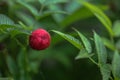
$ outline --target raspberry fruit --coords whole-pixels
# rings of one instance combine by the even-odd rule
[[[50,34],[45,30],[41,28],[39,29],[37,29],[32,32],[29,38],[29,45],[30,45],[32,49],[39,50],[43,50],[49,47],[51,39]]]

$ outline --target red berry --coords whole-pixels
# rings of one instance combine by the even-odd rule
[[[31,47],[32,48],[36,50],[43,50],[49,47],[51,39],[50,35],[46,30],[39,28],[41,29],[34,30],[30,36],[29,39],[29,44]]]

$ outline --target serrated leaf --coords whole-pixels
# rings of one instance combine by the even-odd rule
[[[3,24],[14,25],[14,22],[9,18],[5,15],[1,14],[0,15],[0,25]]]
[[[2,24],[0,26],[0,33],[11,34],[12,34],[11,31],[15,30],[19,27],[17,27],[14,25]]]
[[[103,42],[99,35],[98,36],[95,32],[94,35],[94,37],[96,49],[98,57],[98,61],[100,69],[102,76],[102,80],[109,80],[111,71],[110,66],[111,65],[106,64],[107,58],[107,52]]]
[[[0,26],[0,30],[3,31],[3,30],[9,32],[12,30],[13,30],[17,27],[13,25],[3,24],[1,24]]]
[[[107,52],[102,40],[99,36],[98,34],[94,33],[94,39],[97,53],[98,57],[98,63],[101,64],[106,64],[107,58]]]
[[[100,70],[102,75],[102,80],[109,80],[111,72],[111,69],[109,64],[103,64],[105,65],[100,66]]]
[[[119,55],[118,51],[115,51],[113,58],[112,65],[112,71],[115,78],[115,80],[120,80],[120,61],[119,63],[120,59],[120,53]]]
[[[2,14],[0,14],[0,25],[3,24],[14,25],[14,23],[11,19],[6,16]]]
[[[61,32],[53,30],[52,31],[56,33],[68,41],[77,48],[80,49],[82,49],[82,46],[79,40],[67,34],[65,34]]]
[[[98,18],[107,30],[109,32],[110,36],[113,36],[114,33],[113,32],[112,27],[111,29],[112,25],[112,24],[109,18],[103,13],[101,9],[100,9],[96,6],[87,2],[83,2],[83,5],[87,7],[94,15]]]
[[[20,25],[16,25],[11,19],[6,16],[2,14],[0,14],[0,30],[1,32],[0,33],[7,33],[12,35],[24,33],[22,34],[30,34],[26,31],[28,30],[24,30],[22,29],[21,31],[21,27],[18,26]]]
[[[13,37],[19,34],[24,34],[29,35],[29,33],[30,35],[29,30],[22,29],[22,28],[15,25],[9,25],[4,24],[0,25],[0,30],[1,32],[0,33],[5,33],[9,34]]]
[[[114,36],[117,37],[119,37],[120,35],[120,20],[118,20],[114,22],[113,27]]]
[[[86,49],[81,49],[79,53],[75,58],[76,59],[88,58],[94,55],[95,54],[89,54]]]
[[[28,9],[34,16],[38,16],[39,14],[37,9],[33,6],[23,1],[17,1],[17,2]]]
[[[89,54],[90,52],[91,54],[92,50],[91,43],[89,41],[85,36],[76,29],[74,29],[78,34],[82,41],[85,47]]]

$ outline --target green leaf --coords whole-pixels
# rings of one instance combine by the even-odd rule
[[[80,49],[82,49],[82,46],[79,40],[67,34],[65,34],[61,32],[53,30],[52,31],[58,34],[62,37],[68,41],[77,48]]]
[[[69,25],[76,21],[88,18],[94,15],[88,10],[84,7],[83,7],[77,10],[73,13],[68,16],[60,23],[61,25],[61,27],[62,25],[64,29],[65,28]]]
[[[120,59],[120,56],[118,52],[119,51],[115,51],[113,58],[112,65],[112,72],[114,76],[114,77],[116,80],[120,80],[120,61],[119,63]]]
[[[63,11],[44,11],[42,15],[41,17],[40,15],[40,19],[45,17],[48,16],[55,14],[69,14],[67,12]]]
[[[78,34],[82,41],[85,47],[89,54],[90,52],[91,54],[92,50],[91,43],[89,41],[85,36],[76,29],[74,29]]]
[[[14,23],[11,19],[6,16],[2,14],[0,14],[0,25],[3,24],[14,25]]]
[[[104,45],[104,41],[103,43],[102,38],[100,38],[100,36],[95,33],[94,32],[94,37],[96,49],[98,56],[98,61],[100,69],[102,76],[102,80],[109,80],[111,71],[110,65],[106,64],[107,60],[107,53],[106,49]]]
[[[25,30],[29,30],[30,31],[34,29],[31,27],[29,27],[22,22],[20,21],[18,22],[20,27]]]
[[[7,55],[6,58],[8,68],[10,72],[13,76],[16,76],[18,72],[17,69],[16,63],[14,61],[11,56]]]
[[[0,26],[0,33],[11,34],[12,36],[12,33],[11,32],[19,28],[20,27],[18,27],[14,25],[2,24]]]
[[[60,3],[64,3],[68,1],[69,0],[39,0],[40,3],[46,6],[47,6]]]
[[[25,64],[25,50],[22,48],[20,52],[17,57],[17,63],[20,70],[21,71],[22,69],[23,71],[26,65]]]
[[[116,40],[116,44],[115,44],[117,49],[119,49],[120,51],[120,38],[117,42]]]
[[[29,41],[27,40],[29,40],[28,37],[28,36],[21,34],[20,34],[14,38],[12,39],[16,39],[15,40],[19,46],[22,46],[20,47],[25,48],[28,44]],[[22,38],[21,39],[21,37],[22,37]]]
[[[102,80],[109,80],[111,72],[111,68],[109,64],[105,64],[101,66],[100,65],[100,69],[102,76]]]
[[[22,34],[20,33],[25,34],[29,35],[29,30],[22,29],[22,27],[20,25],[14,24],[14,22],[6,16],[1,14],[0,15],[0,30],[1,32],[0,33],[7,33],[13,35],[11,36],[15,35],[14,36],[18,34]]]
[[[31,26],[35,23],[35,19],[31,16],[28,14],[21,12],[17,12],[16,14],[18,18],[24,22],[27,26]]]
[[[21,34],[25,34],[26,36],[31,34],[30,33],[30,32],[26,30],[20,29],[15,29],[17,30],[12,30],[11,33],[10,31],[11,37],[15,37],[17,35]]]
[[[96,6],[87,2],[83,2],[83,5],[89,9],[101,22],[105,27],[109,33],[111,37],[112,35],[113,37],[113,32],[111,26],[112,28],[112,24],[110,20],[103,12],[103,11]]]
[[[44,4],[46,0],[38,0],[40,4]]]
[[[109,40],[106,38],[102,38],[102,40],[105,46],[110,49],[114,51],[116,48],[114,44]]]
[[[79,8],[68,16],[61,22],[61,27],[62,25],[64,29],[65,28],[69,26],[71,24],[79,20],[83,20],[94,16],[92,12],[90,11],[85,7],[81,7]],[[105,6],[99,6],[102,10],[106,10],[108,8]],[[79,5],[80,5],[80,4],[79,3]]]
[[[14,25],[2,24],[0,25],[0,29],[2,29],[7,31],[11,31],[11,30],[16,28],[16,26]]]
[[[113,27],[114,36],[117,37],[119,37],[120,35],[120,20],[118,20],[114,22]]]
[[[69,12],[70,13],[74,12],[75,11],[80,7],[81,7],[81,3],[80,5],[76,0],[72,0],[70,1],[69,1],[65,7],[65,11]]]
[[[29,67],[28,63],[29,65],[28,60],[28,55],[25,53],[27,53],[25,48],[21,48],[21,50],[17,57],[17,61],[20,73],[19,77],[20,75],[20,80],[31,80],[31,77],[29,73],[28,73],[30,69],[30,65]]]
[[[9,25],[4,24],[0,25],[0,30],[1,32],[0,33],[4,33],[9,34],[13,37],[19,34],[24,34],[29,35],[30,34],[29,30],[22,29],[21,26],[20,28],[18,24],[18,26],[14,25]]]
[[[49,16],[47,17],[46,17],[40,20],[39,24],[37,28],[39,28],[41,26],[49,30],[49,29],[53,29],[58,30],[59,28],[59,26],[52,17],[53,16]],[[47,25],[46,23],[47,21]]]
[[[60,22],[64,19],[65,14],[69,14],[67,12],[63,11],[62,7],[61,7],[58,5],[51,5],[48,7],[49,11],[56,12],[58,12],[63,13],[61,14],[54,14],[56,13],[52,14],[52,16],[55,20],[55,21],[59,23]],[[61,12],[61,11],[62,11],[63,12]]]
[[[94,38],[96,49],[98,56],[98,60],[99,64],[106,64],[107,58],[107,52],[102,40],[95,32],[94,34]]]
[[[89,54],[87,50],[85,49],[81,49],[79,53],[75,58],[76,59],[88,58],[94,55],[95,54]]]
[[[39,14],[37,9],[33,6],[23,1],[19,1],[21,0],[17,1],[17,2],[28,9],[34,16],[38,16]]]

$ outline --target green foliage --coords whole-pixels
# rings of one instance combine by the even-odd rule
[[[102,79],[105,80],[109,80],[110,79],[111,69],[111,65],[107,64],[105,64],[101,66],[100,69],[102,75]]]
[[[106,28],[108,31],[111,37],[112,35],[113,37],[113,32],[111,26],[112,28],[112,24],[108,17],[98,8],[95,6],[87,2],[82,3],[97,17]]]
[[[115,78],[115,80],[119,80],[120,78],[120,66],[119,59],[120,61],[120,56],[118,52],[119,51],[115,51],[112,63],[112,71]]]
[[[89,54],[87,50],[85,49],[81,49],[79,53],[75,58],[76,59],[88,58],[94,55],[95,54]]]
[[[6,60],[8,68],[10,72],[14,77],[15,78],[16,77],[18,73],[17,69],[18,69],[15,62],[11,56],[10,55],[6,55]]]
[[[77,32],[81,39],[85,47],[89,54],[90,53],[92,52],[92,49],[91,44],[87,38],[78,31],[75,29],[76,33]]]
[[[91,17],[92,16],[93,16],[91,12],[90,14],[90,10],[89,12],[85,7],[83,7],[79,9],[74,12],[70,15],[65,18],[61,23],[62,26],[65,27],[69,26],[70,24],[78,20],[80,20]]]
[[[0,21],[0,29],[2,33],[8,33],[12,35],[10,36],[14,36],[18,34],[24,34],[29,35],[29,31],[26,30],[20,27],[20,25],[16,24],[10,19],[6,16],[2,14],[0,16],[1,20]]]
[[[60,3],[64,3],[68,1],[69,0],[38,0],[42,5],[46,6],[56,4]]]
[[[38,16],[39,14],[37,9],[33,6],[23,1],[18,0],[17,2],[28,9],[34,16]]]
[[[102,76],[103,80],[109,80],[110,76],[110,71],[111,73],[110,67],[107,63],[106,65],[107,61],[107,52],[105,47],[103,43],[101,38],[95,33],[94,32],[94,37],[96,49],[98,57],[98,65],[99,65]]]
[[[54,30],[52,31],[58,34],[65,39],[75,46],[76,48],[81,49],[82,49],[82,46],[79,40],[67,34],[62,33],[58,31],[54,31]]]
[[[118,20],[114,22],[113,26],[114,36],[119,37],[120,35],[120,26],[119,28],[120,24],[120,21]]]
[[[98,56],[98,63],[101,65],[106,63],[107,59],[107,52],[105,47],[100,37],[95,33],[94,32],[94,37],[96,49]]]
[[[120,26],[119,28],[120,22],[120,17],[119,12],[120,14],[119,4],[118,6],[119,0],[114,0],[110,1],[104,0],[99,1],[91,0],[90,1],[86,0],[1,0],[0,3],[0,76],[0,80],[4,77],[7,77],[4,79],[23,80],[80,80],[78,79],[85,80],[120,80],[120,63],[119,65],[120,57]],[[43,28],[50,32],[51,36],[51,43],[50,47],[45,50],[39,51],[34,50],[30,48],[29,43],[29,37],[32,31],[39,28]],[[74,30],[71,30],[71,27],[74,27]],[[93,29],[94,33],[91,33]],[[96,16],[97,18],[99,20],[96,20]],[[101,26],[100,22],[103,24]],[[109,35],[106,33],[108,31]],[[94,63],[95,64],[91,64],[91,62]],[[99,67],[99,71],[97,71]],[[106,29],[105,31],[104,26]],[[64,41],[67,40],[68,42]]]
[[[114,44],[109,40],[106,38],[102,38],[102,40],[105,46],[110,49],[114,51],[116,48]]]
[[[11,19],[6,16],[2,14],[0,14],[0,25],[4,24],[13,25],[14,25],[14,23]]]

